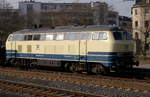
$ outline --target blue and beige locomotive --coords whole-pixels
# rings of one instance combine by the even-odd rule
[[[116,70],[122,68],[130,68],[134,65],[136,65],[133,54],[133,42],[131,39],[131,35],[127,32],[117,27],[95,26],[87,27],[79,27],[48,29],[27,29],[15,32],[9,35],[9,36],[6,43],[6,49],[7,61],[8,61],[16,65],[24,65],[29,67],[41,65],[50,66],[55,66],[63,69],[64,70],[68,70],[73,72],[78,71],[87,71],[96,73],[100,73],[112,70]]]

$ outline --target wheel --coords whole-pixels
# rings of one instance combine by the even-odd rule
[[[30,63],[30,68],[32,69],[36,68],[36,64],[32,63]]]
[[[69,63],[65,63],[63,67],[65,71],[69,71]]]
[[[94,64],[94,66],[93,66],[91,71],[96,74],[106,74],[106,71],[103,65],[101,64]]]
[[[69,71],[72,72],[76,72],[77,70],[77,66],[75,64],[71,64],[69,67]]]

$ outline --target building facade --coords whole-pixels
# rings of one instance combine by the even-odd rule
[[[147,49],[149,50],[150,46],[150,0],[136,0],[136,4],[132,7],[132,17],[133,23],[132,21],[133,34],[133,38],[136,40],[140,40],[141,42],[141,49],[143,49],[143,51]]]
[[[48,3],[36,2],[32,0],[28,1],[25,1],[19,2],[19,11],[20,15],[24,16],[26,21],[26,27],[31,27],[35,26],[38,27],[43,26],[47,27],[56,26],[75,25],[109,25],[109,24],[118,26],[118,12],[113,11],[109,11],[108,4],[103,2],[99,2],[83,3]],[[114,21],[112,22],[110,24],[110,21]],[[114,14],[116,15],[111,15]]]

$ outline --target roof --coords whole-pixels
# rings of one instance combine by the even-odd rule
[[[135,5],[134,4],[132,8],[143,7],[150,7],[150,4],[138,4],[140,5],[136,4]]]
[[[123,30],[117,27],[109,26],[99,25],[95,25],[97,26],[76,26],[78,27],[70,26],[63,26],[57,27],[54,29],[47,28],[33,29],[25,29],[14,32],[13,34],[18,34],[33,33],[49,33],[64,32],[84,32],[88,31],[86,32],[91,31],[106,31],[119,30]]]

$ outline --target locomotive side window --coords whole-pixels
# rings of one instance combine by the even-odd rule
[[[93,32],[93,34],[92,39],[95,40],[107,40],[107,33],[105,32],[98,32],[100,33],[96,32]]]
[[[28,40],[26,41],[31,40],[32,40],[33,36],[34,35],[25,35],[24,38],[24,40]]]
[[[80,33],[66,33],[64,39],[67,40],[79,40],[80,36]]]
[[[64,34],[57,34],[56,39],[57,40],[63,40],[64,38]]]
[[[94,32],[92,36],[93,41],[94,40],[98,40],[99,38],[99,33]]]
[[[90,40],[91,38],[91,33],[80,33],[80,40]]]
[[[33,40],[40,40],[40,34],[35,35],[33,36]]]
[[[53,40],[53,35],[52,34],[48,34],[47,36],[46,34],[46,40]]]
[[[14,35],[12,40],[15,41],[20,41],[24,40],[24,35]]]
[[[100,32],[99,35],[99,40],[107,40],[107,33],[105,32]]]
[[[27,40],[32,40],[32,35],[28,35]]]
[[[41,34],[40,36],[40,40],[45,40],[46,35],[45,34]]]
[[[90,40],[91,39],[91,35],[93,34],[89,33],[82,32],[80,33],[66,33],[64,37],[65,40]]]

